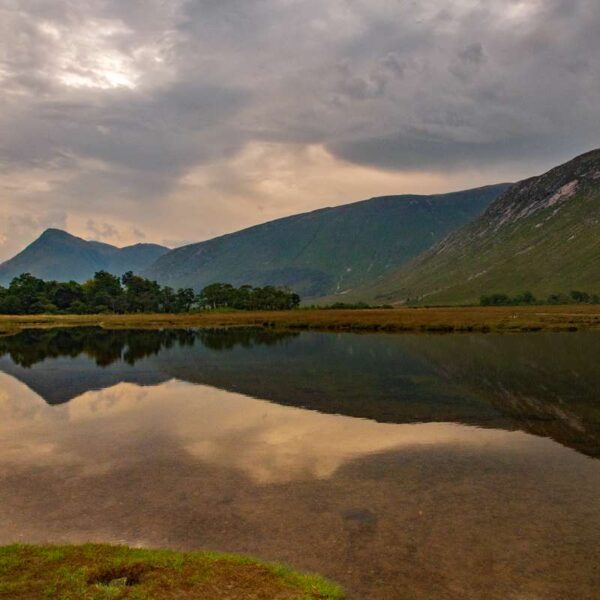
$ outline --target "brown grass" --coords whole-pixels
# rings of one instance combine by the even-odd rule
[[[274,312],[209,312],[173,315],[167,314],[103,315],[67,315],[0,316],[0,333],[12,333],[29,328],[96,326],[112,329],[132,328],[151,329],[166,328],[260,326],[282,329],[310,329],[340,331],[438,332],[537,331],[570,331],[600,329],[600,305],[568,305],[562,306],[410,308],[353,310],[332,310],[314,309]]]

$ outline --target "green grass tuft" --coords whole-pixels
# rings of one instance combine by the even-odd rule
[[[0,548],[0,599],[21,600],[155,600],[177,598],[235,598],[239,600],[261,598],[288,600],[342,600],[346,596],[340,587],[318,576],[298,573],[283,565],[266,563],[244,556],[206,552],[179,552],[167,550],[134,549],[123,546],[87,544],[82,546],[41,546],[13,545]]]

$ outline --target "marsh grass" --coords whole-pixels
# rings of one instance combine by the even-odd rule
[[[456,332],[486,332],[490,331],[509,332],[570,331],[600,329],[600,306],[596,305],[546,306],[454,307],[341,310],[306,309],[286,311],[258,312],[241,311],[188,313],[184,314],[64,315],[0,316],[0,335],[12,334],[24,329],[58,327],[99,326],[109,329],[151,329],[256,326],[270,328],[302,330],[309,329],[332,331],[431,332],[445,333]]]
[[[340,587],[318,576],[299,574],[283,565],[263,563],[244,556],[206,552],[179,552],[164,550],[133,549],[128,547],[89,544],[81,546],[41,546],[13,545],[0,548],[0,598],[15,600],[163,600],[186,598],[287,600],[341,600],[346,596]]]

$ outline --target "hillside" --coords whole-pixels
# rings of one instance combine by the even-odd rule
[[[457,304],[478,302],[481,294],[500,293],[516,294],[529,289],[540,299],[554,293],[566,293],[579,289],[594,293],[600,293],[600,149],[581,156],[540,176],[521,181],[510,188],[493,203],[482,216],[451,235],[421,256],[391,273],[375,285],[357,290],[354,296],[369,301],[397,303],[418,299],[428,304]]]
[[[164,255],[143,274],[164,284],[175,287],[190,286],[198,290],[213,282],[222,281],[238,285],[287,285],[304,298],[315,298],[329,294],[339,295],[378,277],[411,259],[480,214],[508,185],[501,184],[466,191],[434,196],[391,196],[377,198],[333,208],[326,208],[270,222],[207,241],[179,248]]]
[[[7,285],[15,277],[23,273],[29,273],[42,279],[66,281],[71,280],[82,282],[93,276],[96,271],[105,270],[118,275],[128,271],[141,272],[164,253],[169,252],[167,248],[153,244],[139,244],[122,248],[98,242],[84,240],[57,229],[48,229],[36,240],[16,256],[0,265],[0,285]]]

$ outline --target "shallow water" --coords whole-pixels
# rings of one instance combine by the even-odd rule
[[[600,531],[600,335],[594,333],[430,336],[198,331],[122,332],[82,329],[28,332],[0,340],[0,543],[98,541],[180,548],[206,548],[247,553],[322,573],[342,583],[355,598],[384,599],[598,599]]]

